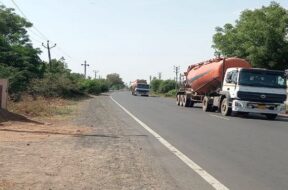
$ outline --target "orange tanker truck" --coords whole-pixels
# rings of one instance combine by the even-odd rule
[[[202,103],[202,109],[206,112],[220,111],[225,116],[229,115],[233,112],[236,112],[244,114],[253,113],[257,113],[264,114],[269,119],[275,119],[279,113],[285,112],[286,88],[286,81],[284,71],[269,70],[256,68],[252,68],[250,64],[246,60],[238,58],[217,58],[196,64],[190,65],[185,73],[185,79],[177,93],[177,99],[176,103],[180,106],[191,107],[196,103]]]
[[[149,85],[148,85],[146,80],[140,79],[138,79],[136,80],[132,82],[131,81],[130,91],[131,89],[131,94],[134,95],[149,96]]]

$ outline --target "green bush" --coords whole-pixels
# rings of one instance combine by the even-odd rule
[[[165,80],[161,82],[159,87],[158,92],[162,93],[166,93],[170,91],[171,90],[175,89],[176,83],[174,80]]]
[[[165,96],[168,97],[175,97],[177,93],[177,90],[175,89],[171,90],[169,92],[165,93]]]
[[[109,84],[106,80],[102,79],[86,80],[88,79],[84,80],[80,83],[80,87],[81,91],[85,92],[85,93],[97,95],[103,92],[105,92],[109,91]]]
[[[123,84],[114,84],[109,88],[112,90],[119,90],[124,88],[126,86]]]
[[[35,79],[31,81],[28,91],[29,93],[30,94],[38,96],[51,97],[72,97],[77,95],[84,94],[83,93],[80,88],[78,82],[74,81],[70,78],[69,79],[69,74],[53,73],[45,73],[44,77],[41,79]]]
[[[153,79],[150,84],[151,90],[154,92],[159,92],[159,88],[161,84],[163,81],[158,79]]]
[[[81,82],[81,86],[80,89],[86,93],[92,94],[96,95],[101,93],[101,89],[100,84],[98,81],[94,80],[84,80]]]
[[[108,92],[109,90],[109,82],[107,80],[103,79],[99,79],[98,82],[99,80],[101,92]]]
[[[13,94],[18,93],[25,90],[26,89],[28,84],[27,75],[29,75],[29,72],[24,70],[19,70],[18,68],[1,65],[0,66],[0,78],[7,79],[9,80],[9,90],[8,88],[9,94]]]

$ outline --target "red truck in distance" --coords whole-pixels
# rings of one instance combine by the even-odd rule
[[[138,79],[136,80],[132,82],[131,81],[130,91],[131,89],[131,94],[137,96],[137,95],[144,96],[149,96],[149,92],[150,90],[149,85],[148,85],[146,80],[142,79]]]

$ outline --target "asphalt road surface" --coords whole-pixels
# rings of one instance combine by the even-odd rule
[[[218,113],[204,113],[200,106],[193,108],[177,107],[174,99],[155,97],[145,97],[133,96],[128,92],[119,92],[111,94],[113,98],[135,116],[160,135],[171,144],[228,188],[239,190],[288,190],[288,118],[280,117],[273,121],[266,120],[265,117],[254,115],[246,117],[223,117]],[[175,172],[182,173],[175,168]],[[190,173],[195,173],[192,169]]]

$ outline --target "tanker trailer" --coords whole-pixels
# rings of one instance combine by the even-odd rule
[[[232,112],[245,113],[257,113],[264,114],[269,119],[275,119],[279,113],[283,113],[285,108],[284,103],[286,99],[286,83],[284,71],[278,71],[262,69],[252,68],[250,64],[243,59],[237,58],[217,58],[189,66],[186,73],[184,73],[185,79],[181,87],[177,93],[177,106],[193,107],[194,103],[202,103],[202,108],[205,112],[210,111],[220,111],[222,115],[226,116],[231,114]]]
[[[149,85],[148,85],[146,80],[140,79],[138,79],[132,82],[130,88],[132,96],[133,95],[149,96]]]

